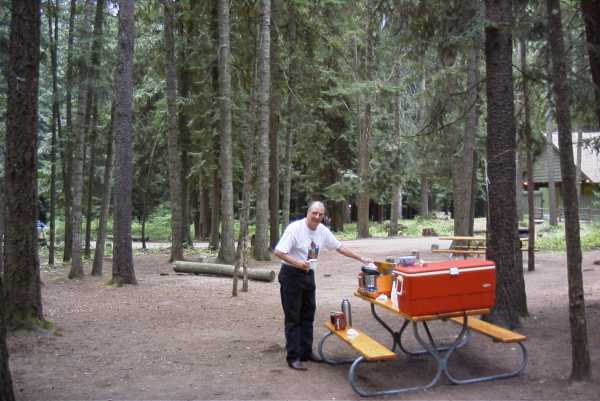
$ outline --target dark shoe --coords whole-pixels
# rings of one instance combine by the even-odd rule
[[[300,360],[295,360],[293,361],[288,361],[288,363],[289,367],[295,370],[306,371],[307,369],[302,364]]]
[[[324,362],[323,361],[319,356],[314,353],[310,353],[308,356],[301,358],[301,361],[309,361],[313,362],[318,363]]]

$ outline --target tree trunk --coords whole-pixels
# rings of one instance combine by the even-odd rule
[[[270,108],[269,140],[270,152],[270,159],[269,166],[270,170],[269,195],[270,248],[273,250],[279,241],[279,212],[280,208],[279,189],[279,143],[278,139],[280,123],[281,105],[281,92],[280,83],[281,77],[279,35],[279,26],[281,26],[281,7],[280,0],[271,0],[271,28],[270,33],[271,37],[270,56],[271,85]]]
[[[293,160],[292,161],[293,154],[295,123],[296,99],[296,73],[297,69],[296,48],[297,35],[296,12],[294,5],[288,5],[288,49],[290,61],[288,65],[288,78],[287,85],[288,89],[287,110],[287,123],[285,141],[285,154],[283,162],[282,202],[281,206],[282,214],[282,233],[290,222],[291,186],[291,180]]]
[[[221,238],[218,259],[224,263],[234,263],[235,251],[233,225],[234,221],[233,190],[232,124],[231,117],[231,71],[230,48],[230,27],[229,0],[218,0],[219,38],[219,51],[218,55],[219,73],[220,132],[220,156],[219,160],[221,180]]]
[[[391,186],[392,197],[390,219],[390,224],[388,234],[391,237],[398,235],[398,220],[402,218],[402,191],[400,182],[394,182]],[[401,94],[400,90],[396,90],[394,97],[394,132],[393,137],[396,143],[396,147],[399,154],[401,147]],[[401,80],[400,69],[400,64],[395,64],[395,77],[396,85],[400,85]],[[399,169],[400,167],[398,162],[395,168]]]
[[[198,185],[191,189],[190,198],[190,207],[192,210],[192,216],[194,231],[194,235],[193,237],[195,241],[202,241],[201,229],[200,212],[200,200],[201,198]],[[200,174],[197,175],[192,182],[195,182],[196,177],[200,181]],[[192,206],[192,201],[194,202]]]
[[[479,111],[477,106],[478,100],[480,39],[478,35],[472,42],[467,54],[467,62],[466,69],[467,74],[465,108],[464,114],[467,116],[462,141],[462,152],[457,148],[453,149],[455,156],[452,164],[453,176],[453,192],[454,206],[453,210],[454,224],[454,235],[468,236],[473,224],[471,216],[474,176],[474,151],[475,137],[478,125]]]
[[[253,68],[251,94],[248,108],[250,121],[248,131],[246,135],[245,145],[241,208],[239,212],[240,226],[235,258],[235,265],[232,283],[232,296],[237,296],[238,285],[238,281],[240,266],[244,266],[245,273],[247,274],[244,258],[248,241],[248,228],[251,202],[252,180],[253,163],[255,151],[256,131],[257,123],[256,119],[257,111],[257,100],[256,87],[258,82],[256,61]],[[247,280],[243,280],[245,284],[243,288],[247,292]]]
[[[96,98],[92,103],[92,120],[89,143],[89,155],[87,181],[86,202],[85,237],[84,255],[86,259],[90,259],[91,251],[91,229],[93,217],[93,202],[94,174],[96,159],[96,141],[97,131],[96,127],[97,123],[97,115],[98,111]]]
[[[198,189],[198,201],[199,219],[200,229],[199,227],[200,235],[200,239],[205,240],[210,237],[210,200],[209,196],[210,192],[209,187],[207,183],[208,179],[200,174],[199,176]]]
[[[388,236],[392,237],[398,235],[399,227],[399,221],[402,217],[402,188],[400,184],[394,184],[392,187],[392,200],[391,205],[390,226]]]
[[[534,166],[533,159],[533,152],[531,148],[532,145],[530,137],[528,145],[529,149],[527,153],[527,170],[528,174],[527,178],[528,182],[528,255],[528,271],[535,271],[535,236],[536,238],[535,217],[534,190],[535,188],[533,170]]]
[[[585,23],[586,41],[593,83],[596,102],[595,107],[595,112],[598,123],[600,126],[600,2],[597,0],[581,0],[581,7],[583,16]]]
[[[91,114],[92,116],[91,132],[89,144],[89,160],[86,211],[85,242],[85,257],[89,259],[91,252],[91,228],[93,212],[93,190],[96,155],[96,148],[95,150],[98,115],[98,100],[97,89],[99,85],[99,70],[101,63],[102,42],[103,38],[104,0],[98,0],[96,3],[96,10],[94,22],[93,40],[90,58],[89,70],[90,74],[90,91],[88,95],[91,100],[92,106]]]
[[[552,139],[552,118],[553,114],[552,109],[552,97],[550,85],[548,82],[546,108],[547,106],[546,115],[546,150],[547,154],[546,163],[546,168],[548,180],[548,199],[549,219],[549,223],[552,227],[557,225],[557,209],[556,186],[554,174],[554,151]],[[548,60],[548,71],[550,68],[550,63]]]
[[[135,31],[134,30],[134,0],[119,0],[119,8],[118,61],[115,76],[115,115],[114,124],[115,146],[115,161],[114,220],[113,241],[114,246],[112,276],[112,283],[119,286],[125,284],[137,284],[133,263],[131,229],[132,204],[131,200],[132,186],[132,157],[133,149],[132,145],[133,129],[133,64]]]
[[[220,182],[219,173],[216,169],[211,170],[212,177],[212,191],[210,195],[210,230],[209,249],[216,251],[219,249],[220,239],[220,196],[221,198],[220,189],[221,187]],[[217,161],[212,162],[216,165]]]
[[[258,151],[256,185],[256,230],[254,246],[255,259],[260,260],[270,260],[269,239],[268,233],[269,227],[269,147],[269,123],[270,119],[269,92],[271,79],[270,74],[270,34],[271,0],[260,0],[260,33],[259,70],[258,111],[259,121],[257,149]]]
[[[0,175],[0,239],[0,277],[4,274],[5,245],[6,231],[6,198],[5,200],[6,193],[5,180],[3,175]],[[5,161],[3,156],[0,161],[3,166]],[[4,294],[1,291],[0,294]]]
[[[420,190],[421,198],[420,215],[424,218],[429,217],[430,213],[429,204],[429,194],[430,190],[429,185],[430,187],[428,175],[423,172],[420,177]]]
[[[561,187],[565,218],[565,233],[567,256],[567,272],[569,288],[569,312],[571,332],[571,342],[572,364],[571,379],[575,381],[585,380],[591,378],[591,368],[588,341],[583,282],[578,202],[575,181],[575,172],[572,147],[572,135],[571,130],[569,88],[567,78],[567,54],[564,47],[560,7],[560,0],[546,0],[549,32],[548,40],[552,59],[552,79],[559,136],[559,147],[562,182]]]
[[[535,187],[533,171],[533,141],[531,129],[530,115],[529,96],[527,53],[527,40],[522,37],[519,41],[520,45],[519,49],[520,65],[522,76],[523,108],[523,118],[522,135],[525,139],[526,147],[527,192],[528,212],[528,271],[535,271],[535,221],[534,198],[534,193]]]
[[[582,130],[580,127],[577,131],[576,158],[576,175],[575,179],[576,187],[576,191],[578,198],[578,203],[581,208],[581,174],[582,152]],[[592,206],[590,203],[589,207],[591,208]],[[591,218],[589,223],[592,223]]]
[[[221,207],[220,194],[220,190],[221,186],[218,168],[220,149],[220,142],[217,138],[213,137],[207,145],[213,149],[208,158],[207,168],[210,182],[210,227],[209,250],[218,251],[220,242],[220,211]],[[214,55],[219,53],[218,45],[219,41],[218,16],[218,0],[212,0],[210,5],[211,9],[211,17],[210,26]],[[214,96],[218,96],[219,88],[219,76],[218,63],[212,62],[211,75],[212,88]],[[210,128],[215,132],[219,130],[218,123],[219,119],[217,110],[214,110],[213,116],[215,123],[211,124]]]
[[[51,164],[50,183],[50,205],[49,228],[48,259],[48,265],[53,266],[55,262],[56,224],[56,167],[57,161],[56,152],[58,144],[58,138],[61,137],[60,109],[58,91],[58,24],[59,2],[52,4],[52,1],[48,1],[48,22],[51,63],[52,85],[52,127],[50,163]]]
[[[114,101],[111,108],[111,119],[106,138],[106,157],[105,161],[100,214],[96,236],[96,245],[91,274],[93,276],[101,276],[103,272],[103,263],[105,247],[106,233],[106,229],[109,212],[111,196],[112,172],[114,163],[113,152],[113,130],[114,108]]]
[[[89,79],[89,65],[86,60],[89,49],[83,41],[78,65],[79,77],[78,101],[76,118],[72,133],[73,147],[72,170],[72,214],[71,218],[72,226],[71,267],[68,277],[71,279],[82,277],[84,273],[81,253],[82,245],[81,227],[82,215],[83,179],[85,136],[90,103],[88,100],[88,93],[90,88]],[[84,8],[84,20],[81,25],[79,37],[84,38],[89,36],[89,27],[88,27],[92,9],[90,3],[86,2]]]
[[[179,135],[177,127],[177,95],[176,91],[177,85],[176,80],[174,39],[173,26],[174,22],[173,17],[173,3],[169,0],[164,0],[164,29],[166,78],[168,132],[169,186],[171,213],[171,245],[170,262],[177,260],[183,260],[182,215],[182,205],[181,160],[179,150]]]
[[[38,86],[40,51],[40,2],[32,1],[12,1],[7,73],[6,134],[6,153],[4,170],[5,178],[6,224],[4,279],[6,283],[5,295],[6,319],[8,327],[28,326],[38,323],[44,319],[41,297],[41,287],[36,229],[37,205],[37,187],[36,183],[37,165],[38,105]]]
[[[4,303],[4,299],[0,303],[0,400],[7,401],[14,401],[14,393],[10,369],[9,368],[9,356],[6,342],[7,326],[5,318]],[[0,268],[0,295],[4,296],[4,289],[2,281],[2,271]],[[15,0],[19,2],[23,0]]]
[[[68,33],[67,61],[66,82],[66,130],[65,137],[62,141],[64,145],[62,149],[61,156],[63,163],[63,182],[64,200],[65,204],[64,209],[64,219],[65,223],[64,232],[64,244],[63,261],[68,263],[71,259],[72,241],[73,230],[72,227],[72,165],[73,147],[72,149],[73,135],[72,102],[72,94],[74,69],[73,54],[74,33],[75,19],[77,7],[76,6],[77,0],[71,0]]]
[[[163,136],[159,133],[155,138],[154,142],[151,149],[150,154],[147,158],[147,171],[144,180],[142,191],[142,195],[140,215],[139,217],[141,225],[141,235],[142,249],[147,249],[146,237],[147,238],[145,230],[147,218],[147,194],[149,190],[150,185],[153,178],[152,174],[152,170],[154,166],[154,156],[159,143]]]
[[[515,147],[514,103],[512,69],[512,0],[486,0],[486,16],[487,22],[485,47],[487,82],[487,144],[489,191],[489,230],[487,236],[486,258],[495,261],[497,271],[496,304],[489,319],[513,328],[520,325],[519,311],[524,292],[522,269],[517,263],[516,253],[520,251],[516,210],[515,183]]]
[[[346,220],[347,201],[332,201],[332,206],[328,208],[331,218],[331,225],[330,229],[335,232],[340,232],[344,231],[344,224]]]
[[[191,149],[191,138],[189,126],[192,112],[188,103],[179,104],[178,113],[178,126],[179,132],[182,170],[181,175],[182,197],[182,240],[189,248],[193,248],[194,243],[190,234],[191,196],[191,178],[190,180],[191,163],[188,150]],[[188,53],[194,46],[194,18],[181,18],[185,14],[180,13],[179,30],[181,37],[186,40],[179,46],[178,59],[178,76],[177,83],[179,86],[179,97],[186,99],[190,98],[193,81],[193,77],[188,57]],[[190,4],[190,12],[194,13],[194,5],[192,1]]]
[[[363,107],[358,109],[360,114],[359,121],[358,156],[358,174],[361,183],[358,195],[358,209],[357,214],[358,238],[367,238],[370,236],[369,229],[369,209],[370,199],[366,187],[369,175],[370,144],[372,133],[372,118],[371,114],[372,102],[371,96],[367,94],[363,96],[365,97]],[[375,23],[373,15],[368,15],[367,18],[365,55],[362,57],[364,64],[365,77],[367,81],[371,81],[374,77],[375,67],[375,48],[374,37],[376,34],[375,27]],[[369,0],[368,7],[370,10],[374,4]]]

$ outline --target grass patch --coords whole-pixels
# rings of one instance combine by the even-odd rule
[[[438,235],[450,235],[453,231],[453,220],[449,219],[425,218],[416,218],[411,220],[405,219],[399,221],[399,236],[421,236],[423,228],[431,228]],[[371,237],[378,238],[388,237],[389,221],[384,221],[383,223],[375,222],[370,222],[369,227],[369,233]],[[357,223],[348,223],[344,225],[344,231],[334,233],[339,240],[350,240],[357,239]]]
[[[168,254],[171,230],[170,219],[170,210],[164,206],[160,206],[148,218],[145,228],[145,236],[152,241],[165,241],[165,246],[158,249],[134,250],[134,254]],[[440,236],[453,234],[453,220],[448,218],[425,218],[417,217],[413,219],[404,219],[399,221],[399,236],[405,236],[416,237],[421,236],[423,228],[431,228],[435,234]],[[541,250],[556,251],[565,251],[564,223],[553,227],[546,223],[536,226],[536,248]],[[582,250],[586,251],[600,249],[600,224],[581,224],[581,242]],[[64,223],[61,219],[56,221],[57,244],[55,250],[55,261],[61,264],[64,244]],[[382,223],[376,222],[370,222],[369,227],[370,236],[376,238],[388,238],[389,220]],[[346,223],[343,231],[334,233],[339,240],[350,240],[357,239],[357,223]],[[187,257],[199,254],[213,257],[215,253],[206,250],[186,249],[185,253]],[[141,236],[141,224],[135,219],[132,223],[132,236],[138,240]],[[486,226],[485,218],[476,218],[475,223],[475,232],[480,233],[484,231]],[[108,239],[104,257],[112,257],[112,242]],[[48,251],[47,246],[40,246],[40,256],[47,261]],[[239,221],[234,221],[234,238],[237,238],[239,230]],[[112,219],[107,222],[107,234],[112,236]],[[93,240],[95,240],[97,219],[92,225]],[[249,225],[249,237],[255,232],[255,225]]]
[[[537,249],[563,252],[566,250],[565,233],[564,223],[560,223],[553,227],[546,223],[541,226],[536,227],[536,241],[535,245]],[[580,224],[580,233],[581,247],[582,251],[588,251],[600,249],[600,224],[596,223],[592,224]]]

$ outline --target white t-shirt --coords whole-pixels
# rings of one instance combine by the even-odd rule
[[[318,225],[315,230],[311,230],[307,225],[305,219],[294,222],[288,225],[275,249],[279,251],[301,260],[317,259],[321,249],[334,250],[338,249],[342,244],[335,237],[327,227],[322,224]]]

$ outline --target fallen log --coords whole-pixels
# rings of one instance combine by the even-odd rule
[[[209,274],[223,275],[226,276],[233,277],[234,269],[234,265],[219,264],[199,262],[180,261],[176,261],[174,267],[174,271],[180,273]],[[275,277],[275,273],[273,270],[252,268],[254,269],[248,269],[248,278],[254,280],[272,282]],[[238,277],[242,278],[242,271],[240,267],[239,275]]]

